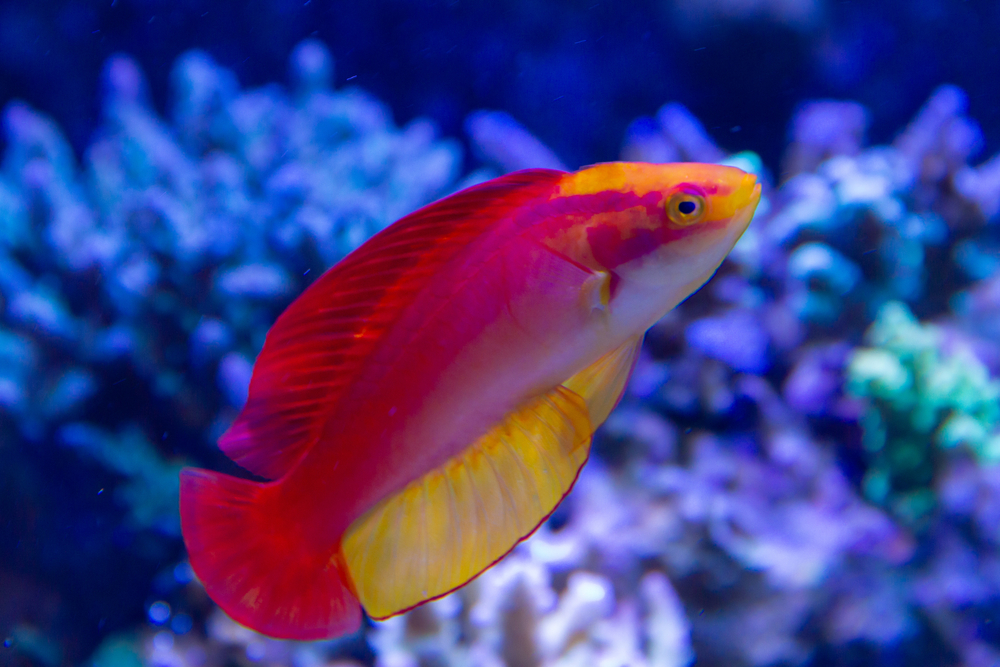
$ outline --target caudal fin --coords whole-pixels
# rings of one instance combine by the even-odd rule
[[[181,472],[180,505],[182,528],[192,567],[213,600],[234,620],[261,633],[277,638],[307,640],[330,638],[358,630],[361,620],[361,605],[351,589],[338,545],[332,553],[317,553],[296,536],[293,517],[279,515],[271,498],[273,486],[240,479],[210,471],[188,468]]]

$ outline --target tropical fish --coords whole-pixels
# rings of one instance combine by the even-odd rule
[[[592,434],[619,401],[646,330],[710,278],[748,225],[761,194],[754,177],[732,167],[700,164],[607,163],[569,173],[543,169],[516,172],[456,193],[406,216],[378,234],[316,280],[276,321],[255,364],[246,406],[218,444],[235,462],[269,482],[251,481],[205,470],[187,469],[181,473],[181,520],[191,564],[210,596],[235,620],[269,636],[300,639],[328,638],[357,630],[364,611],[381,620],[458,589],[496,562],[544,522],[573,485],[588,456]]]

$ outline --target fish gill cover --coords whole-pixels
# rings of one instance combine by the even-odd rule
[[[561,167],[564,160],[505,111],[477,110],[463,122],[472,155],[420,117],[398,128],[387,106],[357,87],[333,88],[334,61],[321,41],[307,39],[291,54],[291,85],[247,88],[203,51],[188,51],[172,65],[169,121],[158,115],[137,62],[118,54],[104,65],[100,127],[79,158],[51,118],[17,100],[2,111],[5,147],[0,175],[0,628],[3,664],[182,665],[248,664],[610,666],[752,665],[992,665],[1000,661],[1000,637],[994,628],[1000,605],[1000,346],[1000,281],[996,219],[1000,209],[1000,157],[973,164],[983,137],[960,88],[942,85],[888,145],[865,144],[871,110],[853,102],[807,101],[791,117],[779,183],[769,183],[755,220],[714,280],[652,328],[624,399],[595,439],[595,453],[569,498],[534,536],[465,589],[343,639],[309,644],[270,640],[238,626],[213,607],[186,564],[177,518],[177,470],[186,463],[234,470],[213,444],[245,401],[252,362],[274,317],[319,273],[399,216],[462,186],[523,167]],[[723,161],[770,178],[754,153],[728,154],[683,105],[673,101],[630,125],[620,143],[622,159]],[[757,10],[800,26],[817,20],[818,3],[757,3]],[[691,3],[686,20],[741,11],[739,3]]]

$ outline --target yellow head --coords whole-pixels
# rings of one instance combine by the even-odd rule
[[[650,302],[649,290],[655,291],[657,318],[689,295],[710,278],[748,226],[760,197],[760,186],[753,175],[736,168],[710,164],[680,163],[673,164],[609,163],[593,166],[564,176],[550,202],[561,213],[542,231],[543,241],[553,249],[594,270],[612,273],[617,291],[636,291],[635,297]]]

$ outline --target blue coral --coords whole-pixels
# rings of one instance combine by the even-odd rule
[[[204,52],[188,51],[173,66],[170,120],[156,114],[140,68],[126,55],[106,62],[102,123],[80,162],[54,122],[20,101],[3,111],[7,146],[0,175],[0,448],[15,463],[0,473],[24,497],[11,519],[40,578],[75,593],[70,604],[96,643],[95,664],[187,664],[198,656],[305,665],[346,657],[368,664],[688,665],[848,664],[856,655],[917,655],[928,663],[991,664],[1000,645],[984,628],[1000,596],[994,565],[1000,551],[998,330],[1000,299],[993,222],[1000,202],[998,159],[969,164],[983,140],[960,89],[942,86],[890,146],[866,146],[868,112],[858,103],[819,100],[798,107],[777,183],[754,153],[729,154],[689,109],[674,101],[629,125],[621,150],[623,159],[723,161],[757,173],[766,186],[756,219],[712,282],[652,327],[622,404],[595,439],[594,454],[573,493],[539,532],[468,589],[342,640],[306,646],[270,641],[232,623],[207,601],[183,560],[176,515],[177,469],[188,462],[227,466],[213,443],[245,401],[253,359],[277,313],[322,271],[397,217],[455,188],[517,168],[563,166],[561,158],[505,111],[480,111],[465,118],[470,154],[422,118],[398,129],[387,106],[358,88],[333,89],[334,61],[321,42],[306,39],[291,55],[291,85],[248,89]],[[41,649],[61,635],[57,621],[19,618],[10,638],[22,654],[55,664],[63,657]],[[35,588],[20,582],[9,595],[25,606]],[[23,481],[50,475],[45,487]]]
[[[254,357],[269,322],[316,275],[371,235],[408,211],[447,191],[457,175],[461,154],[455,142],[438,140],[432,123],[418,119],[402,130],[395,127],[387,109],[360,89],[331,90],[332,58],[319,42],[306,41],[292,54],[293,94],[274,86],[242,92],[233,75],[199,51],[186,54],[174,67],[174,121],[169,126],[151,109],[141,72],[130,58],[117,55],[106,64],[104,121],[80,168],[64,138],[50,120],[20,103],[12,103],[3,114],[9,147],[4,158],[0,250],[6,347],[18,350],[5,393],[22,429],[33,432],[39,424],[53,425],[101,389],[111,366],[123,362],[136,372],[152,395],[179,404],[201,403],[209,409],[189,424],[203,430],[224,405],[214,399],[216,383],[238,408],[244,376],[237,368]],[[53,363],[55,355],[68,355],[77,368]],[[33,384],[16,381],[33,375]]]
[[[21,102],[11,102],[3,112],[6,145],[0,182],[0,447],[16,446],[16,466],[65,488],[57,496],[61,510],[29,494],[23,502],[47,522],[68,522],[82,526],[62,540],[42,532],[28,542],[46,575],[62,581],[80,570],[100,571],[128,553],[131,570],[152,571],[179,557],[178,472],[182,465],[213,456],[213,443],[245,401],[251,366],[269,325],[291,299],[331,264],[400,216],[454,188],[463,155],[456,141],[439,139],[433,123],[420,118],[398,129],[385,105],[358,88],[332,89],[333,60],[323,44],[307,39],[291,54],[292,89],[273,85],[247,91],[205,52],[189,51],[173,67],[172,120],[164,120],[153,110],[142,72],[131,58],[117,54],[106,63],[103,120],[80,164],[60,130],[50,119]],[[72,584],[88,592],[78,597],[76,614],[104,614],[88,599],[105,599],[126,611],[142,606],[148,586],[119,587],[113,578],[97,576]],[[25,517],[14,529],[35,534]]]

